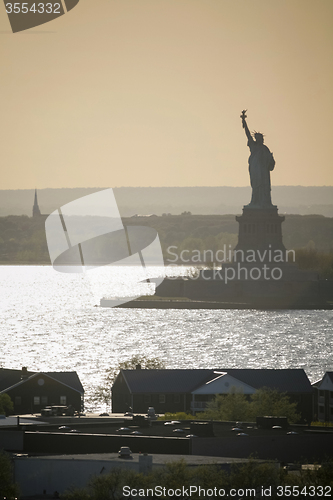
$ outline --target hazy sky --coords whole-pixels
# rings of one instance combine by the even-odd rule
[[[249,183],[247,164],[249,152],[239,116],[243,108],[247,108],[249,128],[265,133],[265,142],[277,159],[271,182],[276,185],[332,185],[333,96],[333,0],[80,0],[79,4],[64,16],[40,27],[16,34],[11,33],[4,6],[0,4],[1,174],[0,189],[60,187],[169,186],[243,186]]]

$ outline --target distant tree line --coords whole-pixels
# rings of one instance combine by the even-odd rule
[[[45,233],[44,218],[30,218],[26,216],[9,216],[0,218],[0,261],[3,263],[50,263],[47,246]]]
[[[180,215],[123,218],[124,225],[139,225],[151,227],[157,230],[161,243],[166,264],[175,258],[170,253],[170,246],[179,256],[182,250],[196,250],[203,252],[208,250],[215,254],[218,250],[235,246],[238,238],[238,225],[234,215],[192,215],[188,211]],[[286,248],[296,250],[296,262],[301,268],[317,270],[324,278],[333,278],[333,219],[322,216],[310,216],[288,215],[282,227],[284,244]],[[0,260],[1,264],[10,263],[50,264],[48,252],[45,233],[44,218],[30,218],[26,216],[9,216],[0,218]]]

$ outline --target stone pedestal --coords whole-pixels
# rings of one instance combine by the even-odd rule
[[[277,206],[272,206],[271,208],[263,209],[256,209],[245,207],[243,209],[243,213],[241,216],[237,216],[236,219],[239,224],[239,232],[238,243],[234,250],[243,250],[244,252],[248,250],[255,250],[253,251],[268,249],[286,251],[282,241],[282,230],[281,225],[285,218],[286,217],[278,215]]]

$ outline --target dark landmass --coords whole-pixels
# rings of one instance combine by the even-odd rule
[[[227,302],[208,300],[192,300],[185,298],[167,298],[155,296],[150,296],[148,297],[143,297],[114,306],[114,302],[112,299],[102,298],[100,301],[100,307],[134,308],[141,309],[254,309],[258,310],[281,309],[287,309],[284,305],[278,304],[277,301],[272,301],[259,304],[252,304],[248,302]],[[305,310],[321,309],[328,310],[333,310],[333,303],[327,303],[323,305],[316,304],[307,304],[301,308]],[[288,309],[299,309],[298,306],[292,307],[288,306]]]
[[[152,227],[158,232],[162,247],[166,264],[175,259],[174,254],[180,255],[182,250],[216,251],[230,245],[233,249],[237,242],[238,232],[238,224],[233,215],[187,215],[143,216],[136,216],[122,219],[125,226],[136,225]],[[287,249],[304,249],[297,252],[299,263],[303,269],[317,269],[323,276],[328,277],[333,273],[333,218],[316,215],[303,216],[299,215],[286,215],[286,219],[283,225],[283,241]],[[35,264],[45,265],[50,264],[45,234],[44,217],[10,216],[0,218],[0,264],[14,265]]]
[[[138,214],[147,215],[151,214],[160,215],[164,213],[179,214],[185,211],[189,211],[195,214],[199,213],[204,215],[215,214],[219,215],[240,213],[242,206],[250,201],[251,195],[251,187],[234,187],[222,186],[218,187],[124,187],[114,188],[114,192],[122,218]],[[278,212],[304,215],[317,214],[333,218],[333,186],[310,187],[298,186],[272,186],[272,202],[280,207]],[[49,189],[38,190],[38,201],[42,213],[48,214],[62,205],[81,197],[103,189],[97,188]],[[0,190],[0,216],[15,215],[32,215],[32,208],[34,197],[34,189],[29,190]]]

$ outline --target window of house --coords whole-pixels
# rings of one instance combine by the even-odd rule
[[[174,403],[179,403],[180,401],[180,396],[179,394],[175,394],[174,397]]]
[[[34,396],[33,401],[34,405],[40,405],[40,397],[38,396]]]
[[[48,397],[46,396],[42,396],[41,399],[41,404],[43,405],[47,405],[48,403]]]
[[[22,401],[21,396],[16,396],[14,400],[15,407],[16,405],[18,406],[22,404]]]
[[[165,394],[160,394],[159,397],[159,403],[165,403]]]
[[[151,395],[149,394],[145,394],[144,397],[144,403],[149,404],[151,403]]]
[[[323,390],[319,390],[319,396],[323,397],[324,395],[324,391]]]
[[[331,391],[330,394],[330,398],[333,399],[333,391]]]
[[[67,397],[65,396],[60,396],[60,405],[66,405],[67,403]]]
[[[319,413],[323,414],[324,412],[324,406],[319,406]]]

